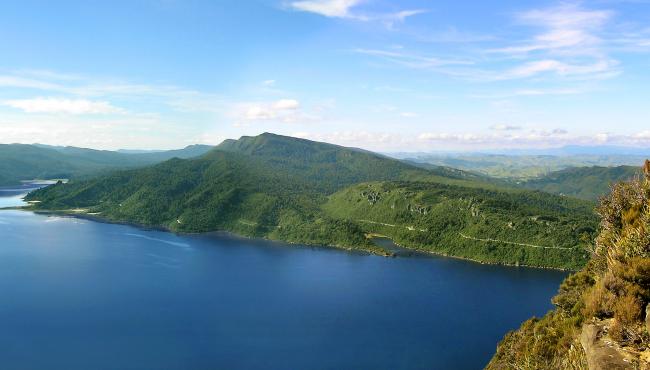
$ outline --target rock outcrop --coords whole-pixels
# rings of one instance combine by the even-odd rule
[[[580,338],[580,342],[585,352],[589,370],[616,370],[633,369],[635,368],[631,360],[622,354],[611,340],[606,339],[604,324],[584,324]]]

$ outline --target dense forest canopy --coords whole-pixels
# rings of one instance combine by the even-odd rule
[[[378,234],[389,236],[405,247],[488,262],[575,269],[581,267],[587,259],[583,244],[595,234],[596,224],[592,203],[498,184],[467,172],[441,167],[425,169],[371,152],[272,134],[227,141],[200,157],[189,159],[174,159],[146,168],[118,172],[95,178],[50,186],[30,194],[28,199],[41,201],[33,207],[52,210],[75,210],[111,220],[136,222],[144,225],[161,226],[175,231],[190,232],[225,230],[249,236],[264,237],[294,242],[358,248],[382,254],[391,254],[371,243],[367,236]]]

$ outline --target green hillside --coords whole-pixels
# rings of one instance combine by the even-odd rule
[[[323,208],[333,217],[357,222],[365,231],[387,236],[403,246],[486,262],[555,267],[578,268],[586,261],[587,255],[583,248],[594,232],[596,226],[591,203],[537,192],[478,189],[461,186],[421,182],[377,182],[356,185],[345,189],[331,196]]]
[[[629,180],[640,173],[640,168],[629,166],[605,167],[594,166],[592,167],[584,167],[570,168],[558,171],[552,172],[544,176],[527,181],[521,184],[525,187],[539,190],[551,193],[565,195],[590,200],[596,200],[609,192],[611,185],[617,182]]]
[[[366,181],[387,180],[423,180],[447,183],[472,184],[483,179],[476,175],[455,169],[440,167],[425,169],[375,153],[363,150],[268,133],[253,137],[243,137],[238,140],[226,140],[215,148],[220,151],[244,154],[281,171],[299,174],[304,181],[309,181],[326,193],[334,192],[344,186]]]
[[[0,144],[0,185],[12,185],[17,184],[22,180],[84,177],[118,169],[140,167],[164,161],[174,157],[187,158],[201,155],[210,150],[211,146],[198,145],[190,146],[184,149],[152,153],[132,154],[72,147],[58,147],[41,145],[9,144]]]
[[[127,221],[185,232],[225,230],[249,236],[263,237],[294,242],[356,248],[386,253],[365,238],[368,233],[388,235],[404,246],[488,262],[568,268],[577,268],[586,260],[581,248],[582,239],[590,237],[595,228],[591,203],[533,191],[499,188],[465,172],[443,168],[428,170],[365,151],[270,134],[226,142],[203,156],[191,159],[175,159],[146,168],[119,172],[88,180],[57,184],[30,194],[27,200],[40,200],[36,208],[61,210],[72,209],[114,221]],[[379,223],[397,225],[379,227]],[[481,241],[471,238],[494,239]]]

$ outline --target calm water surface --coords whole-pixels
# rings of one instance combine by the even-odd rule
[[[557,271],[483,265],[446,258],[383,258],[323,248],[301,247],[215,235],[187,236],[70,218],[45,216],[23,211],[0,211],[0,360],[2,369],[419,369],[479,369],[487,363],[502,336],[532,315],[543,315],[550,307],[549,300],[566,274]],[[19,203],[20,195],[13,193],[13,203]],[[0,204],[11,204],[7,197]]]

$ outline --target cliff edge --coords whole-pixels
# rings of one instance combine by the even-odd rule
[[[567,278],[561,285],[558,293],[552,300],[556,308],[541,318],[533,318],[525,322],[518,330],[508,333],[498,346],[497,351],[486,369],[639,369],[643,370],[650,369],[650,161],[646,161],[641,176],[631,181],[613,185],[610,194],[602,199],[597,211],[601,219],[599,234],[591,248],[592,258],[585,268]]]

